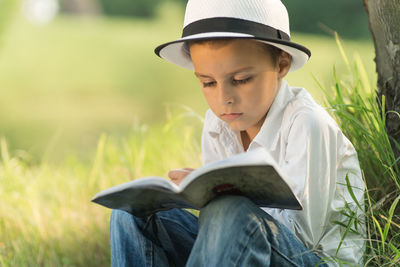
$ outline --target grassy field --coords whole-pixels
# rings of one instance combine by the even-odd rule
[[[138,126],[125,138],[115,138],[103,135],[99,140],[92,164],[87,164],[73,157],[69,157],[64,164],[55,167],[45,163],[39,165],[29,166],[21,158],[10,153],[5,140],[1,140],[0,179],[0,197],[2,201],[0,208],[0,266],[108,266],[110,258],[108,228],[109,210],[91,203],[90,200],[98,191],[119,183],[128,181],[138,176],[157,175],[165,175],[169,169],[184,166],[198,167],[200,163],[200,148],[197,142],[202,120],[189,114],[187,118],[176,116],[161,128]]]
[[[30,25],[17,18],[8,30],[0,54],[0,135],[4,136],[0,142],[0,266],[107,266],[109,262],[108,225],[109,210],[90,203],[91,197],[101,189],[144,175],[165,175],[169,169],[185,166],[199,167],[201,163],[199,145],[202,115],[206,108],[198,83],[190,71],[182,70],[164,62],[153,55],[153,49],[157,44],[179,37],[181,13],[171,11],[155,21],[98,18],[76,19],[69,17],[59,17],[51,24],[39,27]],[[348,86],[360,83],[353,71],[354,65],[346,66],[333,37],[298,35],[293,33],[294,40],[309,47],[314,53],[308,65],[300,71],[289,75],[289,83],[307,87],[322,104],[322,95],[313,75],[328,89],[336,84],[331,71],[336,67],[339,81],[335,87],[352,94],[354,87]],[[370,253],[376,260],[372,266],[385,264],[384,256],[390,258],[387,262],[398,262],[396,226],[386,222],[380,215],[398,222],[398,218],[387,210],[374,208],[369,215],[376,234],[369,239],[384,245],[371,246]],[[361,87],[371,93],[370,86],[375,84],[372,44],[344,40],[345,49],[358,63],[363,62],[366,70],[359,75],[370,79]],[[375,160],[375,150],[363,157],[384,166],[373,171],[386,176],[391,158]],[[361,131],[350,127],[348,133],[359,139],[360,147],[365,139]],[[333,97],[332,108],[339,111],[350,103],[343,103]],[[385,178],[381,185],[396,187]],[[392,193],[383,203],[392,203],[394,198]],[[365,128],[373,133],[375,128]],[[369,147],[366,151],[379,148]],[[352,98],[346,95],[346,101]]]

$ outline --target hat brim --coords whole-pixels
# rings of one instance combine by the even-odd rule
[[[299,44],[293,42],[280,39],[270,38],[262,38],[253,36],[248,34],[223,32],[210,32],[208,33],[203,33],[189,36],[160,45],[155,49],[155,53],[160,57],[174,64],[190,70],[194,70],[193,64],[190,56],[185,46],[185,42],[193,40],[203,40],[214,39],[229,38],[252,39],[274,46],[290,54],[292,58],[291,66],[289,71],[293,71],[302,68],[311,56],[310,50]]]

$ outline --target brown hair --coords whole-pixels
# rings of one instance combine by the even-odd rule
[[[236,38],[212,38],[214,39],[196,40],[191,40],[186,42],[184,46],[185,51],[190,57],[190,47],[194,44],[207,44],[212,45],[223,46],[235,39]],[[278,60],[281,54],[282,50],[274,46],[264,43],[260,42],[261,45],[262,43],[262,49],[266,52],[267,52],[271,59],[274,65],[278,64]],[[252,40],[254,39],[249,39]]]

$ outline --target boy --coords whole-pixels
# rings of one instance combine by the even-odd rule
[[[363,203],[363,184],[356,153],[353,147],[324,109],[317,105],[305,89],[290,87],[283,79],[289,71],[293,71],[303,66],[311,55],[308,49],[290,41],[287,10],[279,0],[188,0],[182,39],[159,46],[155,51],[159,56],[185,68],[194,69],[210,109],[206,114],[202,138],[203,162],[207,163],[261,147],[266,148],[290,178],[288,182],[302,203],[303,211],[271,209],[261,209],[244,197],[226,196],[215,199],[202,209],[198,219],[186,211],[177,209],[160,212],[147,218],[137,218],[125,212],[113,211],[111,218],[111,238],[112,266],[164,266],[172,263],[178,266],[320,266],[337,266],[336,262],[325,260],[330,256],[352,265],[361,264],[364,243],[361,235],[347,233],[342,241],[344,229],[333,221],[346,222],[346,217],[340,213],[346,202],[353,208],[355,204],[346,187],[345,176],[350,178],[358,203]],[[169,172],[170,179],[178,184],[192,170],[188,168]]]

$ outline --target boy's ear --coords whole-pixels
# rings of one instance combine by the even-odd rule
[[[278,61],[279,77],[281,79],[285,77],[289,71],[291,65],[291,61],[292,59],[290,55],[287,52],[281,51],[280,54]]]

